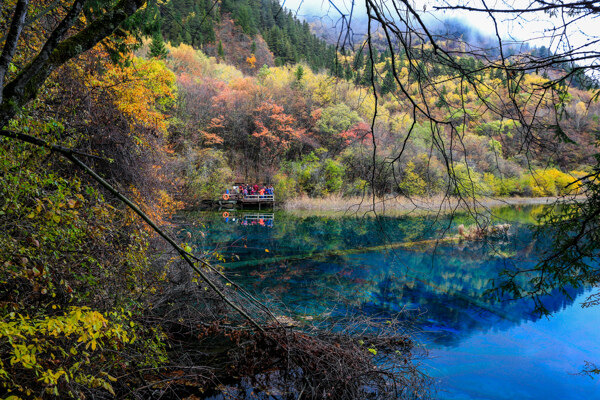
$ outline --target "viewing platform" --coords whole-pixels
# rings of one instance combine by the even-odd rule
[[[238,202],[241,202],[243,204],[274,204],[274,195],[270,195],[266,194],[264,195],[249,195],[243,196],[245,195],[238,194]]]
[[[217,206],[227,208],[232,208],[237,206],[241,208],[252,208],[257,207],[260,209],[264,207],[266,208],[273,207],[275,203],[275,197],[273,194],[255,195],[244,195],[240,193],[232,193],[234,194],[223,195],[222,199],[214,201],[204,201],[205,204],[213,206]]]
[[[227,223],[233,223],[242,225],[247,226],[259,226],[268,228],[272,228],[274,226],[275,214],[271,212],[267,212],[267,213],[259,211],[249,212],[236,212],[232,210],[231,214],[227,211],[223,211],[223,217]]]

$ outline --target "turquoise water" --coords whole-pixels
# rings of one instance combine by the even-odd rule
[[[231,212],[226,218],[220,213],[190,213],[183,216],[197,250],[217,251],[225,257],[223,264],[228,275],[249,290],[260,293],[285,305],[295,318],[316,321],[350,313],[362,313],[384,317],[406,309],[420,332],[419,339],[429,351],[429,358],[423,361],[424,370],[436,379],[439,399],[600,399],[600,383],[585,376],[577,375],[586,361],[600,361],[600,308],[582,309],[579,304],[590,293],[588,288],[568,289],[571,299],[558,293],[541,299],[553,315],[549,318],[541,317],[533,311],[533,302],[489,295],[503,270],[533,266],[547,244],[533,236],[532,223],[540,207],[504,208],[492,210],[497,221],[511,221],[510,235],[485,242],[457,242],[438,239],[456,234],[456,225],[473,223],[467,216],[443,217],[404,216],[373,218],[349,216],[299,216],[283,212],[267,213]]]

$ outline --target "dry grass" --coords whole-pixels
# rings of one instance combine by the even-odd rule
[[[497,198],[488,197],[461,201],[457,198],[451,197],[436,196],[423,198],[410,198],[395,196],[374,199],[368,196],[362,197],[344,197],[336,195],[323,198],[311,198],[307,196],[303,196],[288,200],[282,207],[285,211],[337,212],[351,214],[355,213],[362,214],[375,212],[380,213],[407,213],[420,212],[424,213],[439,212],[445,213],[465,209],[468,203],[468,208],[493,207],[507,205],[525,205],[550,204],[558,199],[554,197],[532,198],[523,197]]]

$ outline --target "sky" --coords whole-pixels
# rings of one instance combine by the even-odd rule
[[[563,16],[557,16],[553,17],[543,12],[525,14],[515,19],[514,14],[503,14],[497,16],[498,27],[500,35],[504,40],[524,41],[534,46],[546,46],[555,51],[565,44],[552,39],[552,29],[563,24],[562,18],[570,18]],[[455,18],[486,35],[495,36],[495,30],[493,20],[485,13],[454,11],[450,12],[434,11],[434,6],[443,5],[443,1],[419,0],[410,0],[416,9],[422,11],[426,22],[431,23],[449,18]],[[600,51],[600,46],[591,41],[600,41],[600,16],[591,16],[576,21],[567,27],[566,36],[572,46],[590,46],[591,50]],[[327,15],[333,20],[338,20],[339,14],[327,0],[285,0],[285,7],[298,12],[298,17],[309,16],[322,16]],[[491,8],[500,8],[505,9],[512,5],[518,8],[527,8],[531,1],[525,0],[487,0],[486,4]],[[349,13],[352,0],[331,0],[342,12]],[[363,0],[356,0],[354,16],[366,16],[366,9]],[[456,0],[458,2],[480,8],[484,7],[481,0]],[[374,0],[380,3],[392,0]]]

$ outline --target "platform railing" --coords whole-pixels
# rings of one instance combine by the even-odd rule
[[[243,219],[250,221],[267,220],[274,220],[274,214],[272,213],[263,213],[261,214],[247,214],[243,215]]]
[[[241,200],[248,200],[254,202],[262,202],[260,201],[269,202],[274,202],[274,195],[270,195],[264,194],[266,195],[244,195]]]

